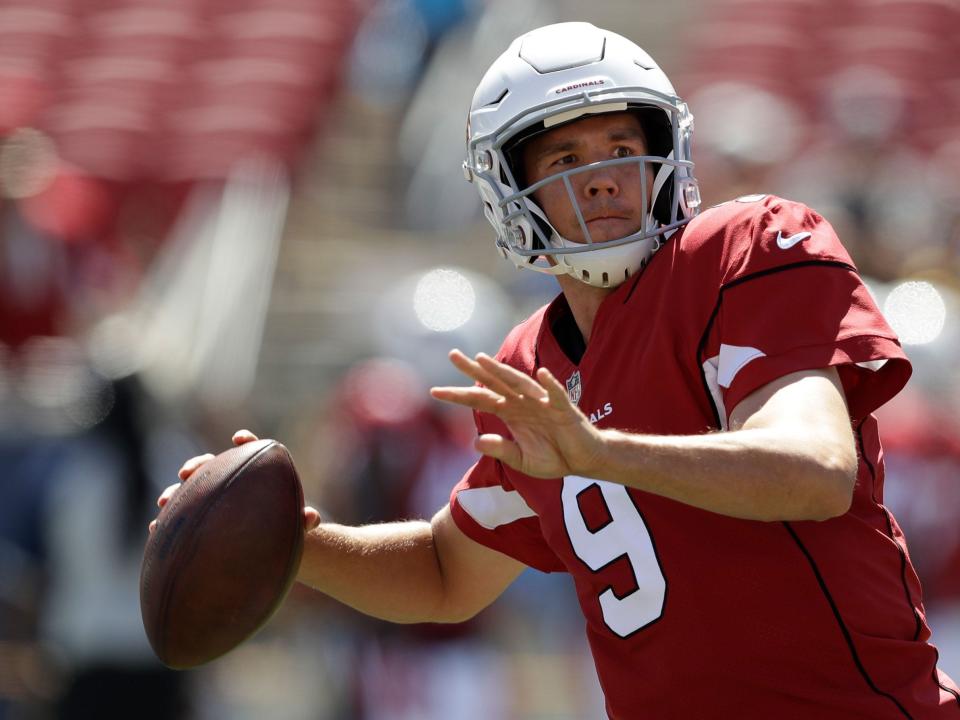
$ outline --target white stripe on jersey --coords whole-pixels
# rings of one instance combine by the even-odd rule
[[[738,372],[751,361],[766,355],[760,349],[747,346],[736,346],[721,344],[719,355],[710,358],[703,363],[703,367],[707,383],[720,417],[722,431],[728,429],[726,414],[721,388],[729,388]]]
[[[461,507],[479,524],[488,529],[492,529],[526,517],[531,517],[536,515],[517,491],[506,491],[502,486],[492,486],[461,490],[457,494],[457,499]]]

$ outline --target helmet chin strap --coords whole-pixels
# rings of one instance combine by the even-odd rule
[[[548,266],[538,265],[540,266],[530,265],[530,269],[533,269],[545,274],[554,275],[561,275],[569,273],[569,268],[563,264],[559,263],[551,256],[545,256],[548,263]]]

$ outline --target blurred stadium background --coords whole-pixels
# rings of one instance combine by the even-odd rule
[[[568,580],[529,572],[493,607],[463,627],[394,627],[365,619],[299,587],[268,628],[234,654],[198,671],[166,673],[151,656],[140,623],[136,580],[153,500],[188,455],[224,448],[236,427],[283,439],[297,457],[310,499],[335,521],[366,522],[433,513],[472,459],[470,417],[426,401],[425,387],[450,380],[446,349],[495,350],[506,328],[554,295],[552,279],[514,271],[495,254],[472,189],[460,176],[466,108],[481,72],[516,34],[556,20],[585,19],[630,36],[656,56],[697,116],[694,156],[707,205],[747,193],[772,192],[809,202],[836,226],[916,365],[912,384],[882,413],[888,469],[887,500],[907,532],[944,669],[960,679],[960,377],[956,362],[960,348],[960,7],[955,0],[595,0],[0,0],[0,719],[45,718],[549,720],[602,717],[602,704]]]

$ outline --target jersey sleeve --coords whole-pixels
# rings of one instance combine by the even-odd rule
[[[702,361],[705,373],[725,427],[726,417],[746,396],[775,379],[794,372],[837,366],[852,419],[861,419],[893,397],[904,386],[910,375],[910,364],[830,224],[804,205],[778,200],[757,215],[748,237],[733,244]]]
[[[450,500],[451,513],[459,529],[473,540],[543,572],[564,571],[564,566],[543,537],[538,516],[511,484],[500,461],[483,455],[452,490]]]
[[[450,501],[452,515],[459,529],[474,541],[544,572],[560,571],[564,569],[542,536],[537,516],[516,490],[508,489],[503,482],[503,472],[498,461],[484,457],[470,469],[452,491]]]

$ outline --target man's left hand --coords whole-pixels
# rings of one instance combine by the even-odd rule
[[[497,416],[509,427],[512,440],[496,434],[481,434],[474,443],[477,450],[531,476],[553,478],[571,475],[587,475],[599,461],[603,441],[601,433],[569,399],[566,390],[547,368],[539,368],[533,378],[482,353],[471,359],[458,350],[452,350],[449,356],[453,365],[481,385],[472,387],[433,387],[430,392],[434,398],[468,407]]]

